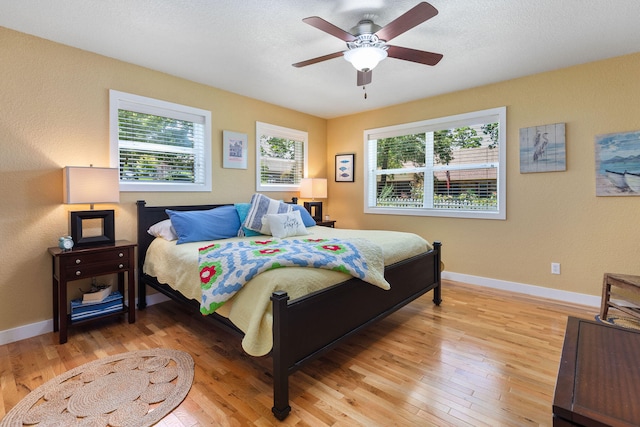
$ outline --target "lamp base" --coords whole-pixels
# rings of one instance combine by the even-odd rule
[[[321,222],[322,220],[322,202],[304,202],[304,206],[305,208],[316,222]]]
[[[114,214],[114,210],[90,210],[88,211],[75,211],[70,213],[71,217],[71,235],[76,247],[82,247],[100,245],[115,244]]]

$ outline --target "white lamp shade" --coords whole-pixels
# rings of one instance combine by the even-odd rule
[[[345,59],[353,65],[358,71],[373,70],[380,61],[387,57],[388,54],[386,50],[378,47],[368,46],[349,49],[344,54]]]
[[[300,183],[300,198],[309,198],[313,199],[318,198],[327,198],[327,178],[303,178]]]
[[[117,168],[85,167],[72,167],[66,166],[63,171],[63,193],[64,203],[71,204],[115,203],[119,202],[119,172]]]

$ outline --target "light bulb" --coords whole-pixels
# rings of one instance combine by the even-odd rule
[[[368,46],[364,46],[351,49],[345,52],[344,55],[345,59],[351,63],[358,71],[366,71],[374,69],[381,60],[387,57],[387,50],[378,47]]]

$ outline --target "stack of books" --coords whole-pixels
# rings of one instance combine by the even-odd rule
[[[124,307],[123,302],[123,296],[119,291],[115,291],[101,301],[91,301],[83,302],[83,299],[76,299],[71,301],[71,320],[73,321],[84,320],[105,315],[106,314],[122,311]]]
[[[99,287],[92,286],[91,291],[84,293],[82,299],[83,303],[92,302],[97,302],[102,301],[109,296],[112,292],[112,286],[103,285]]]

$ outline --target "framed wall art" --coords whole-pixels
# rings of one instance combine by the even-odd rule
[[[520,173],[526,173],[564,171],[566,170],[566,154],[565,123],[557,123],[520,129]]]
[[[223,168],[247,169],[247,164],[248,142],[247,134],[228,131],[223,131]]]
[[[596,196],[640,196],[640,131],[596,135],[595,139]]]
[[[335,182],[354,182],[355,178],[355,164],[354,162],[355,154],[339,154],[335,156]]]

